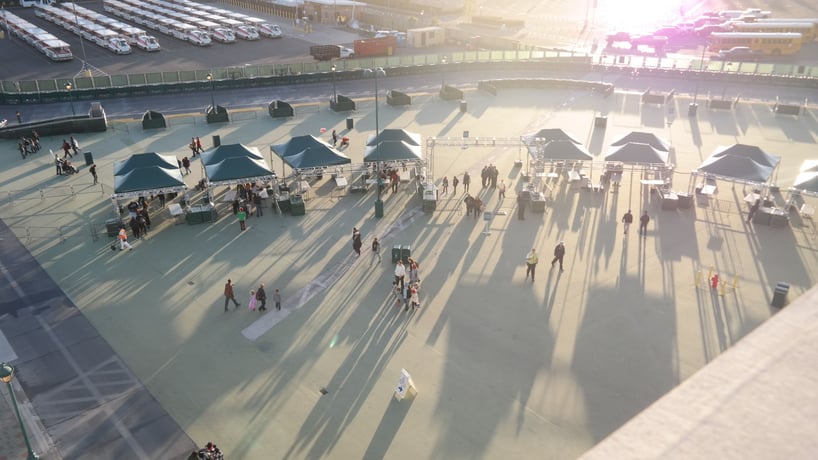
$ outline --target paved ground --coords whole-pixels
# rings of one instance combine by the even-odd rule
[[[285,122],[271,120],[264,112],[246,112],[229,125],[211,127],[192,117],[174,118],[168,130],[144,133],[135,123],[116,123],[113,131],[80,139],[95,155],[104,187],[91,187],[89,174],[56,178],[44,153],[25,161],[12,156],[0,177],[1,217],[167,411],[196,442],[216,441],[233,458],[575,458],[774,314],[768,305],[776,281],[790,281],[794,297],[815,283],[818,264],[814,231],[810,225],[779,229],[745,225],[742,185],[719,184],[719,206],[663,213],[639,185],[640,172],[627,173],[621,190],[599,194],[570,190],[562,177],[556,184],[555,202],[543,214],[516,221],[513,192],[501,203],[494,192],[472,184],[490,208],[508,212],[490,222],[491,236],[482,235],[483,222],[467,219],[458,208],[458,197],[444,196],[433,215],[417,215],[419,203],[407,187],[386,198],[386,217],[374,220],[372,194],[331,197],[328,181],[314,183],[306,217],[270,215],[251,220],[244,234],[223,206],[220,221],[209,225],[175,225],[159,210],[154,211],[157,227],[129,253],[110,252],[108,239],[92,240],[89,229],[111,215],[112,162],[146,150],[183,156],[187,138],[220,134],[223,143],[239,142],[261,148],[299,134],[318,134],[320,128],[343,129],[344,115],[307,109]],[[741,103],[735,112],[701,110],[697,120],[679,116],[691,100],[679,96],[674,111],[640,104],[638,93],[619,93],[608,99],[580,92],[508,91],[499,97],[468,91],[468,114],[432,96],[418,95],[409,109],[380,108],[380,127],[405,128],[428,136],[517,137],[550,126],[572,131],[600,159],[609,144],[631,130],[650,130],[673,141],[676,189],[688,189],[690,172],[717,146],[739,142],[757,144],[783,157],[776,181],[786,189],[803,160],[813,154],[817,128],[813,110],[798,118],[773,116],[767,104]],[[409,243],[421,265],[423,307],[416,313],[401,313],[389,298],[390,264],[369,265],[369,252],[353,262],[349,237],[352,226],[360,228],[367,244],[373,236],[384,236],[384,247]],[[434,148],[435,179],[469,171],[475,178],[484,164],[494,163],[513,190],[521,187],[518,148],[459,146]],[[247,292],[262,282],[271,290],[282,289],[288,315],[253,342],[241,333],[261,318],[246,309]],[[693,286],[697,270],[711,266],[725,276],[738,275],[738,288],[723,297]],[[361,161],[363,140],[375,127],[371,100],[353,114],[351,158]],[[628,209],[647,209],[653,218],[647,238],[623,237],[619,218]],[[399,403],[392,396],[402,367],[411,372],[419,393]],[[242,308],[223,313],[221,291],[226,277],[234,279]],[[536,282],[524,281],[524,255],[534,246],[542,255]],[[559,239],[568,247],[565,273],[548,269],[548,256]],[[594,115],[608,114],[608,130],[593,130]],[[346,270],[333,285],[312,283],[338,270]],[[303,306],[297,297],[318,284]],[[187,181],[192,186],[201,174],[196,167]],[[6,141],[0,149],[11,153],[14,146]]]

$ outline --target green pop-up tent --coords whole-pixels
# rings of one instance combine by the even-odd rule
[[[133,155],[125,160],[114,162],[114,193],[113,197],[117,199],[165,193],[179,192],[187,189],[175,158],[171,156],[152,152]]]

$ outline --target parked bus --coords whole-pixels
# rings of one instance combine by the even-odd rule
[[[806,42],[815,40],[818,29],[818,25],[807,22],[754,22],[750,23],[742,22],[731,23],[731,28],[733,32],[756,33],[800,33],[802,36],[802,41]]]
[[[708,42],[708,47],[709,51],[717,53],[720,51],[736,47],[747,47],[762,54],[777,56],[795,54],[800,50],[802,42],[802,37],[800,33],[749,33],[730,32],[726,33],[712,33],[709,38]]]

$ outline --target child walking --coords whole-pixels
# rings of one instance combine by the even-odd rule
[[[248,307],[250,311],[254,311],[256,310],[257,302],[256,296],[254,290],[250,290],[250,295]]]

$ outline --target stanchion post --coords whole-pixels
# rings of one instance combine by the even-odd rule
[[[709,271],[708,273],[707,280],[709,283],[711,279],[713,274],[714,268],[714,266],[712,265],[710,265]]]
[[[695,285],[697,288],[699,287],[701,283],[702,271],[698,269],[695,280]]]

